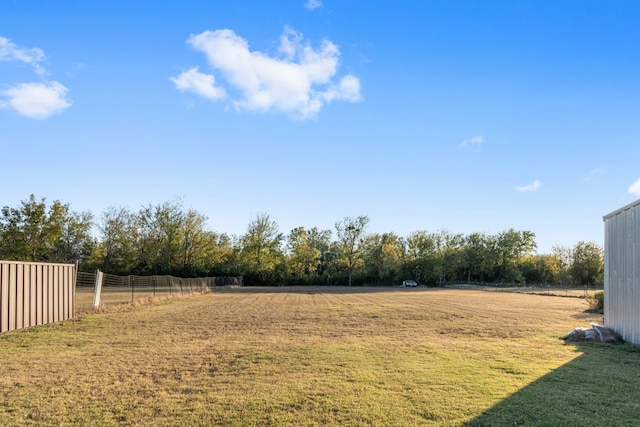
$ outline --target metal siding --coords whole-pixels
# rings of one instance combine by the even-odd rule
[[[633,288],[633,297],[630,301],[631,305],[628,315],[633,317],[629,320],[633,325],[633,338],[632,342],[640,342],[640,276],[638,273],[638,260],[640,240],[638,234],[640,227],[640,207],[637,206],[630,211],[630,221],[628,233],[628,240],[629,244],[628,249],[629,253],[628,258],[629,278],[630,284]]]
[[[619,333],[625,340],[640,345],[640,267],[639,263],[640,249],[640,204],[637,203],[604,218],[605,224],[605,325]]]

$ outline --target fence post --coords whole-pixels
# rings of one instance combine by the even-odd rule
[[[79,260],[75,259],[74,271],[74,277],[72,287],[72,294],[70,312],[72,315],[72,317],[75,317],[75,299],[77,283],[77,280],[79,268]]]
[[[96,273],[94,289],[94,295],[93,308],[96,309],[99,307],[100,303],[101,294],[101,290],[103,279],[103,274],[100,270],[96,270]]]

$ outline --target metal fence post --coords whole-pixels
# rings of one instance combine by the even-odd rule
[[[94,288],[94,295],[93,308],[96,309],[100,306],[101,291],[103,279],[103,274],[100,270],[96,270],[96,274]]]

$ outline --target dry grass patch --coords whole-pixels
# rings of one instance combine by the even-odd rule
[[[522,417],[521,411],[508,405],[522,390],[546,377],[552,379],[555,371],[588,353],[595,354],[604,347],[566,345],[558,338],[575,327],[601,320],[601,316],[585,313],[586,303],[578,299],[474,291],[405,289],[296,288],[242,289],[221,293],[155,302],[149,305],[87,316],[75,321],[0,336],[0,425],[430,425],[498,425],[514,416]],[[637,354],[622,345],[611,351],[621,354],[638,376]]]

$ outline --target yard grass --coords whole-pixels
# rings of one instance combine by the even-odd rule
[[[467,290],[351,288],[241,288],[226,292],[165,300],[146,305],[86,316],[78,320],[0,335],[0,425],[240,425],[378,425],[382,426],[441,425],[591,425],[635,425],[640,404],[640,351],[636,346],[564,343],[559,337],[576,327],[602,321],[602,316],[583,312],[588,307],[583,299]]]

